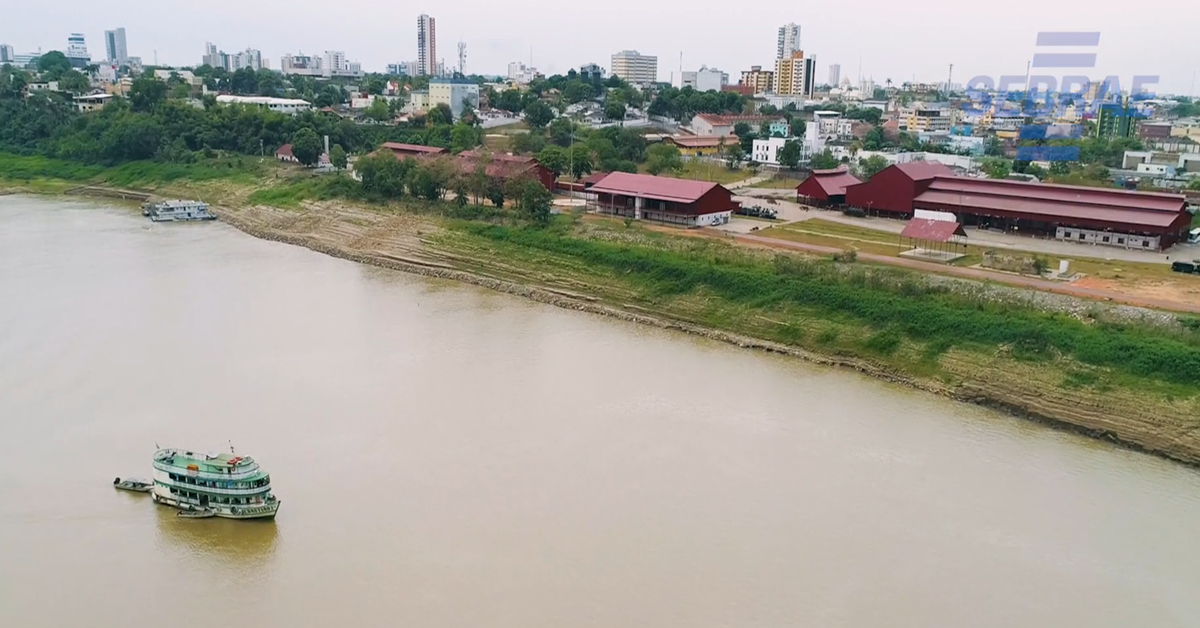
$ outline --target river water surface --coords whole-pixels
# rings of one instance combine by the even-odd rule
[[[1195,627],[1200,616],[1200,473],[1181,466],[849,373],[676,334],[563,310],[484,290],[371,268],[247,236],[223,224],[150,225],[134,209],[52,199],[0,196],[0,627],[144,628],[170,626],[503,628],[680,627]],[[146,497],[113,491],[113,476],[148,476],[155,444],[216,451],[229,443],[270,470],[282,507],[275,523],[180,519]]]

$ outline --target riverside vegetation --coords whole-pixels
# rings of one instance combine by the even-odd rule
[[[509,202],[485,202],[491,183],[467,173],[456,175],[435,162],[400,162],[387,156],[362,183],[343,175],[316,176],[271,174],[263,164],[242,171],[216,162],[197,166],[198,178],[177,177],[160,164],[129,164],[101,173],[46,158],[0,156],[0,172],[32,174],[43,167],[54,176],[73,176],[73,181],[110,183],[107,173],[163,195],[184,192],[214,201],[223,218],[249,232],[366,262],[471,281],[533,297],[539,289],[547,301],[689,330],[726,339],[850,367],[943,394],[1059,424],[1200,465],[1200,401],[1195,388],[1200,372],[1200,320],[1182,315],[1170,324],[1151,325],[1107,316],[1101,303],[1081,315],[1045,311],[1027,302],[990,299],[904,270],[748,248],[580,214],[548,216],[548,194],[532,192],[541,186],[506,186],[500,191]],[[24,182],[8,178],[7,185],[21,189]]]
[[[1168,325],[1143,324],[1107,317],[1101,304],[1087,317],[1044,311],[1026,302],[986,299],[907,271],[863,266],[847,256],[837,261],[746,248],[579,214],[551,217],[549,195],[540,185],[518,179],[503,186],[485,176],[486,167],[461,173],[446,160],[398,161],[389,155],[359,157],[356,167],[361,182],[341,174],[317,177],[252,156],[270,136],[275,144],[301,131],[332,133],[357,153],[385,140],[432,142],[424,134],[474,145],[455,125],[444,128],[354,127],[313,114],[291,118],[241,107],[214,106],[201,110],[131,98],[85,118],[68,112],[55,100],[0,101],[6,123],[0,133],[0,186],[23,191],[58,191],[80,184],[134,187],[163,194],[197,196],[214,203],[224,219],[248,232],[371,263],[468,280],[566,305],[684,329],[862,370],[933,391],[1049,421],[1200,465],[1200,322],[1189,316]]]

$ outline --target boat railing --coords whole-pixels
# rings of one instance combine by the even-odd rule
[[[197,471],[187,470],[186,465],[182,466],[161,460],[155,460],[153,466],[161,471],[194,477],[217,480],[238,480],[259,475],[261,471],[257,464],[245,468],[231,467],[232,471],[228,473],[223,473],[195,470]]]

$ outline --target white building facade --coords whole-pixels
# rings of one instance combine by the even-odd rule
[[[465,79],[455,78],[435,78],[430,80],[428,108],[436,107],[440,104],[445,104],[449,106],[455,119],[460,118],[467,110],[468,106],[473,110],[479,107],[479,86],[475,83]]]
[[[681,89],[689,87],[697,91],[720,91],[729,84],[729,74],[716,69],[703,66],[697,71],[682,71],[673,83],[677,87]]]
[[[778,28],[777,51],[776,58],[778,59],[791,57],[793,53],[801,50],[800,37],[800,26],[794,23],[789,23]]]
[[[253,105],[263,107],[272,111],[292,115],[312,109],[311,103],[300,99],[291,99],[255,96],[240,96],[223,94],[216,97],[218,103],[226,104]]]
[[[90,64],[91,60],[90,54],[87,49],[84,35],[79,33],[71,33],[68,38],[67,48],[65,54],[72,67],[81,68]]]
[[[766,139],[757,139],[753,140],[751,155],[752,160],[761,164],[779,165],[778,154],[785,144],[790,141],[798,141],[793,138],[773,137]]]
[[[619,77],[629,83],[636,85],[650,85],[657,82],[658,73],[656,56],[644,55],[635,50],[624,50],[612,55],[611,74]]]
[[[129,58],[126,40],[126,33],[124,27],[120,27],[116,29],[105,31],[106,59],[114,64],[121,65]]]

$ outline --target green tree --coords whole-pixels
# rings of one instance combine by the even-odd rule
[[[90,81],[86,75],[78,71],[72,69],[62,74],[58,79],[59,89],[63,91],[70,92],[78,94],[87,91],[90,86]]]
[[[1070,166],[1068,162],[1064,161],[1052,161],[1049,170],[1049,174],[1055,176],[1062,176],[1070,173]]]
[[[453,113],[449,106],[445,103],[440,103],[429,110],[426,114],[426,122],[431,126],[448,125],[453,124]]]
[[[622,102],[607,102],[604,109],[605,118],[614,121],[623,121],[626,113],[626,106]]]
[[[887,159],[880,155],[873,155],[864,159],[860,159],[859,164],[859,172],[864,180],[869,180],[877,173],[888,167],[888,163]]]
[[[555,117],[554,112],[543,102],[539,100],[535,100],[527,105],[524,110],[525,122],[533,129],[539,130],[545,128]]]
[[[451,152],[457,154],[474,148],[480,144],[479,130],[470,125],[460,123],[453,126],[451,134]]]
[[[306,166],[313,166],[318,162],[322,149],[322,141],[311,128],[302,128],[293,136],[292,143],[293,154],[300,163]]]
[[[152,73],[148,73],[133,81],[130,88],[129,97],[131,109],[136,112],[149,112],[155,110],[166,98],[168,90],[166,83],[154,77]]]
[[[540,152],[546,145],[546,140],[540,133],[515,133],[510,140],[510,147],[514,153],[521,154],[535,154]]]
[[[538,181],[530,177],[519,177],[511,180],[505,185],[505,193],[507,197],[513,200],[516,208],[535,225],[546,226],[551,220],[552,194]]]
[[[70,62],[62,52],[58,51],[49,51],[39,57],[36,63],[36,68],[43,79],[49,81],[58,80],[59,77],[72,70]]]
[[[537,159],[540,164],[553,172],[556,178],[564,173],[568,168],[569,159],[566,151],[561,147],[554,145],[546,147],[537,154]]]
[[[346,152],[340,144],[334,144],[330,150],[330,163],[338,170],[345,170],[348,164],[348,157]]]
[[[1200,190],[1200,178],[1195,178],[1190,180],[1187,185],[1187,189],[1192,190]]]
[[[569,150],[569,163],[573,176],[577,180],[593,171],[592,155],[585,145],[580,144],[573,147]]]
[[[372,120],[379,122],[384,122],[393,119],[386,100],[380,97],[375,97],[370,104],[364,111],[364,116]]]
[[[734,170],[739,168],[741,163],[745,158],[745,152],[739,143],[735,143],[726,149],[725,158],[729,169]]]
[[[803,137],[805,134],[807,126],[806,121],[797,116],[793,118],[790,124],[790,129],[792,137]]]
[[[1007,178],[1011,171],[1011,165],[1009,161],[997,158],[985,159],[980,169],[990,178],[995,179],[1003,179]]]
[[[790,169],[795,169],[798,165],[802,155],[802,147],[800,142],[796,140],[792,140],[785,143],[778,151],[777,159],[780,164]],[[812,167],[816,168],[816,164]]]
[[[646,168],[649,173],[655,175],[665,172],[679,172],[683,166],[681,154],[677,147],[672,144],[658,143],[650,147],[647,152],[647,159]]]
[[[550,141],[558,146],[567,147],[572,145],[575,131],[575,125],[571,120],[565,117],[557,117],[547,126],[547,131]]]

